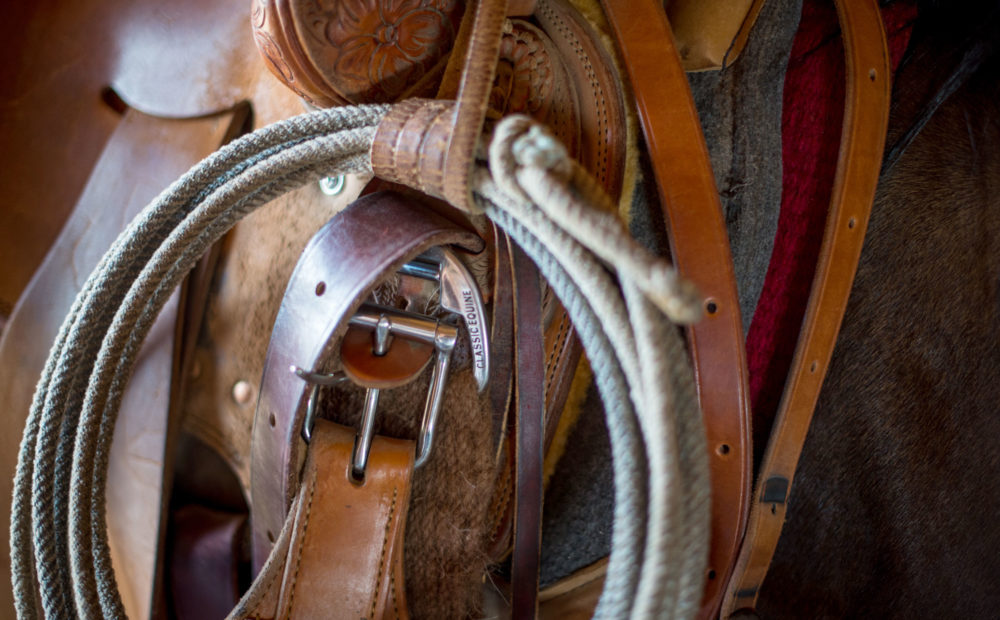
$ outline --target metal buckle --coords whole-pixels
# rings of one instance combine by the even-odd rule
[[[415,468],[424,465],[430,456],[452,354],[458,338],[457,328],[432,317],[366,302],[350,320],[350,325],[372,330],[373,334],[373,355],[385,355],[395,337],[413,340],[433,345],[435,361],[416,445]],[[489,375],[489,341],[483,301],[474,279],[455,254],[444,248],[434,248],[399,268],[399,274],[437,282],[440,308],[461,317],[468,333],[473,359],[473,374],[480,392],[487,386]],[[355,480],[363,480],[374,433],[374,423],[381,389],[367,386],[363,415],[352,454],[351,473]],[[302,433],[303,438],[308,444],[315,421],[319,385],[335,385],[350,378],[342,370],[332,374],[314,373],[292,365],[291,371],[314,386],[309,397]]]

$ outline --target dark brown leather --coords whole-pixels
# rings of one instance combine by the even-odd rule
[[[326,226],[306,248],[289,283],[271,337],[255,419],[252,446],[252,512],[254,569],[258,571],[270,552],[271,543],[280,528],[297,487],[305,445],[300,437],[310,385],[288,372],[291,365],[310,370],[319,369],[328,356],[328,346],[337,346],[347,326],[347,321],[375,285],[424,250],[436,245],[457,244],[473,252],[482,250],[482,239],[420,205],[391,193],[377,193],[359,199]],[[373,243],[372,231],[381,231]]]
[[[705,318],[688,329],[688,339],[708,441],[712,486],[711,544],[707,584],[700,617],[713,616],[719,606],[726,577],[734,563],[747,518],[751,467],[747,370],[741,319],[729,242],[707,150],[697,114],[663,8],[655,1],[602,1],[626,64],[638,107],[663,208],[675,264],[681,274],[696,285],[705,299]]]
[[[492,223],[494,260],[493,272],[494,276],[492,301],[491,334],[491,375],[488,387],[490,398],[494,435],[498,440],[498,450],[496,458],[499,462],[501,445],[504,441],[507,425],[507,417],[512,397],[512,384],[514,377],[514,289],[512,266],[507,235]]]
[[[545,366],[542,331],[541,279],[536,267],[520,248],[512,244],[510,248],[515,276],[515,306],[516,324],[515,335],[517,372],[515,376],[516,435],[515,466],[515,512],[512,563],[512,618],[533,618],[536,614],[541,540],[543,484],[545,394],[544,390]]]
[[[179,620],[195,620],[208,617],[225,618],[236,604],[241,595],[239,576],[240,549],[247,524],[247,514],[225,512],[194,504],[184,506],[173,513],[170,564],[170,585],[174,616]],[[206,582],[213,583],[213,588],[204,588]]]
[[[747,533],[734,577],[728,587],[722,615],[753,607],[782,530],[794,474],[832,354],[857,267],[880,170],[888,119],[890,91],[890,68],[886,37],[879,8],[875,0],[836,0],[844,43],[847,81],[844,118],[838,163],[826,228],[810,296],[793,363],[758,478]]]

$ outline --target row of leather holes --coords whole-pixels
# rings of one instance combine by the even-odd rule
[[[705,302],[705,307],[707,314],[712,315],[716,314],[718,310],[718,304],[714,299],[710,299]],[[719,456],[727,456],[731,451],[731,447],[727,444],[723,443],[718,446],[716,451]],[[709,569],[706,577],[710,580],[715,580],[717,576],[715,569]],[[856,225],[856,218],[853,217],[848,220],[848,229],[854,229]],[[810,373],[815,373],[818,368],[818,362],[814,360],[810,366]],[[876,76],[876,71],[872,69],[869,75],[871,80],[875,82]]]
[[[327,288],[325,282],[321,281],[315,286],[315,292],[316,296],[323,296]],[[276,428],[276,416],[272,411],[269,416],[269,424],[272,428]],[[266,533],[269,543],[274,544],[275,538],[272,531],[268,530]]]

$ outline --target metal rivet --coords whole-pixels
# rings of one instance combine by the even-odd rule
[[[237,404],[244,405],[249,403],[253,395],[253,388],[250,383],[244,380],[240,380],[235,383],[232,389],[232,397]]]
[[[320,188],[323,193],[328,196],[335,196],[340,194],[344,190],[345,184],[345,178],[342,174],[341,176],[330,177],[326,177],[320,180],[319,183]]]

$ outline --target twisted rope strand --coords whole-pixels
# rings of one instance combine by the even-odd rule
[[[241,218],[280,194],[322,175],[367,170],[374,129],[388,106],[361,106],[327,110],[297,117],[243,137],[206,159],[163,192],[122,234],[83,287],[57,337],[36,390],[19,454],[11,528],[13,581],[19,618],[37,617],[36,592],[40,595],[44,617],[118,618],[125,614],[112,569],[105,519],[105,494],[110,444],[121,401],[142,343],[166,300],[204,251]],[[605,408],[614,464],[615,506],[610,565],[597,612],[599,617],[688,617],[697,611],[707,553],[707,461],[703,431],[683,346],[666,318],[689,322],[700,309],[689,288],[669,266],[631,241],[620,222],[594,208],[609,202],[597,184],[531,123],[518,118],[501,121],[490,149],[491,175],[480,169],[472,179],[478,205],[533,258],[572,318],[589,357]],[[234,612],[250,609],[264,587],[257,581]]]
[[[645,541],[645,510],[648,493],[646,482],[647,461],[630,395],[630,388],[620,365],[615,363],[617,355],[596,313],[574,282],[541,242],[510,214],[485,199],[480,201],[488,215],[498,223],[538,266],[540,271],[561,301],[574,324],[592,367],[596,385],[603,401],[612,454],[615,501],[611,551],[603,590],[595,612],[595,618],[612,619],[628,617],[634,602]]]

